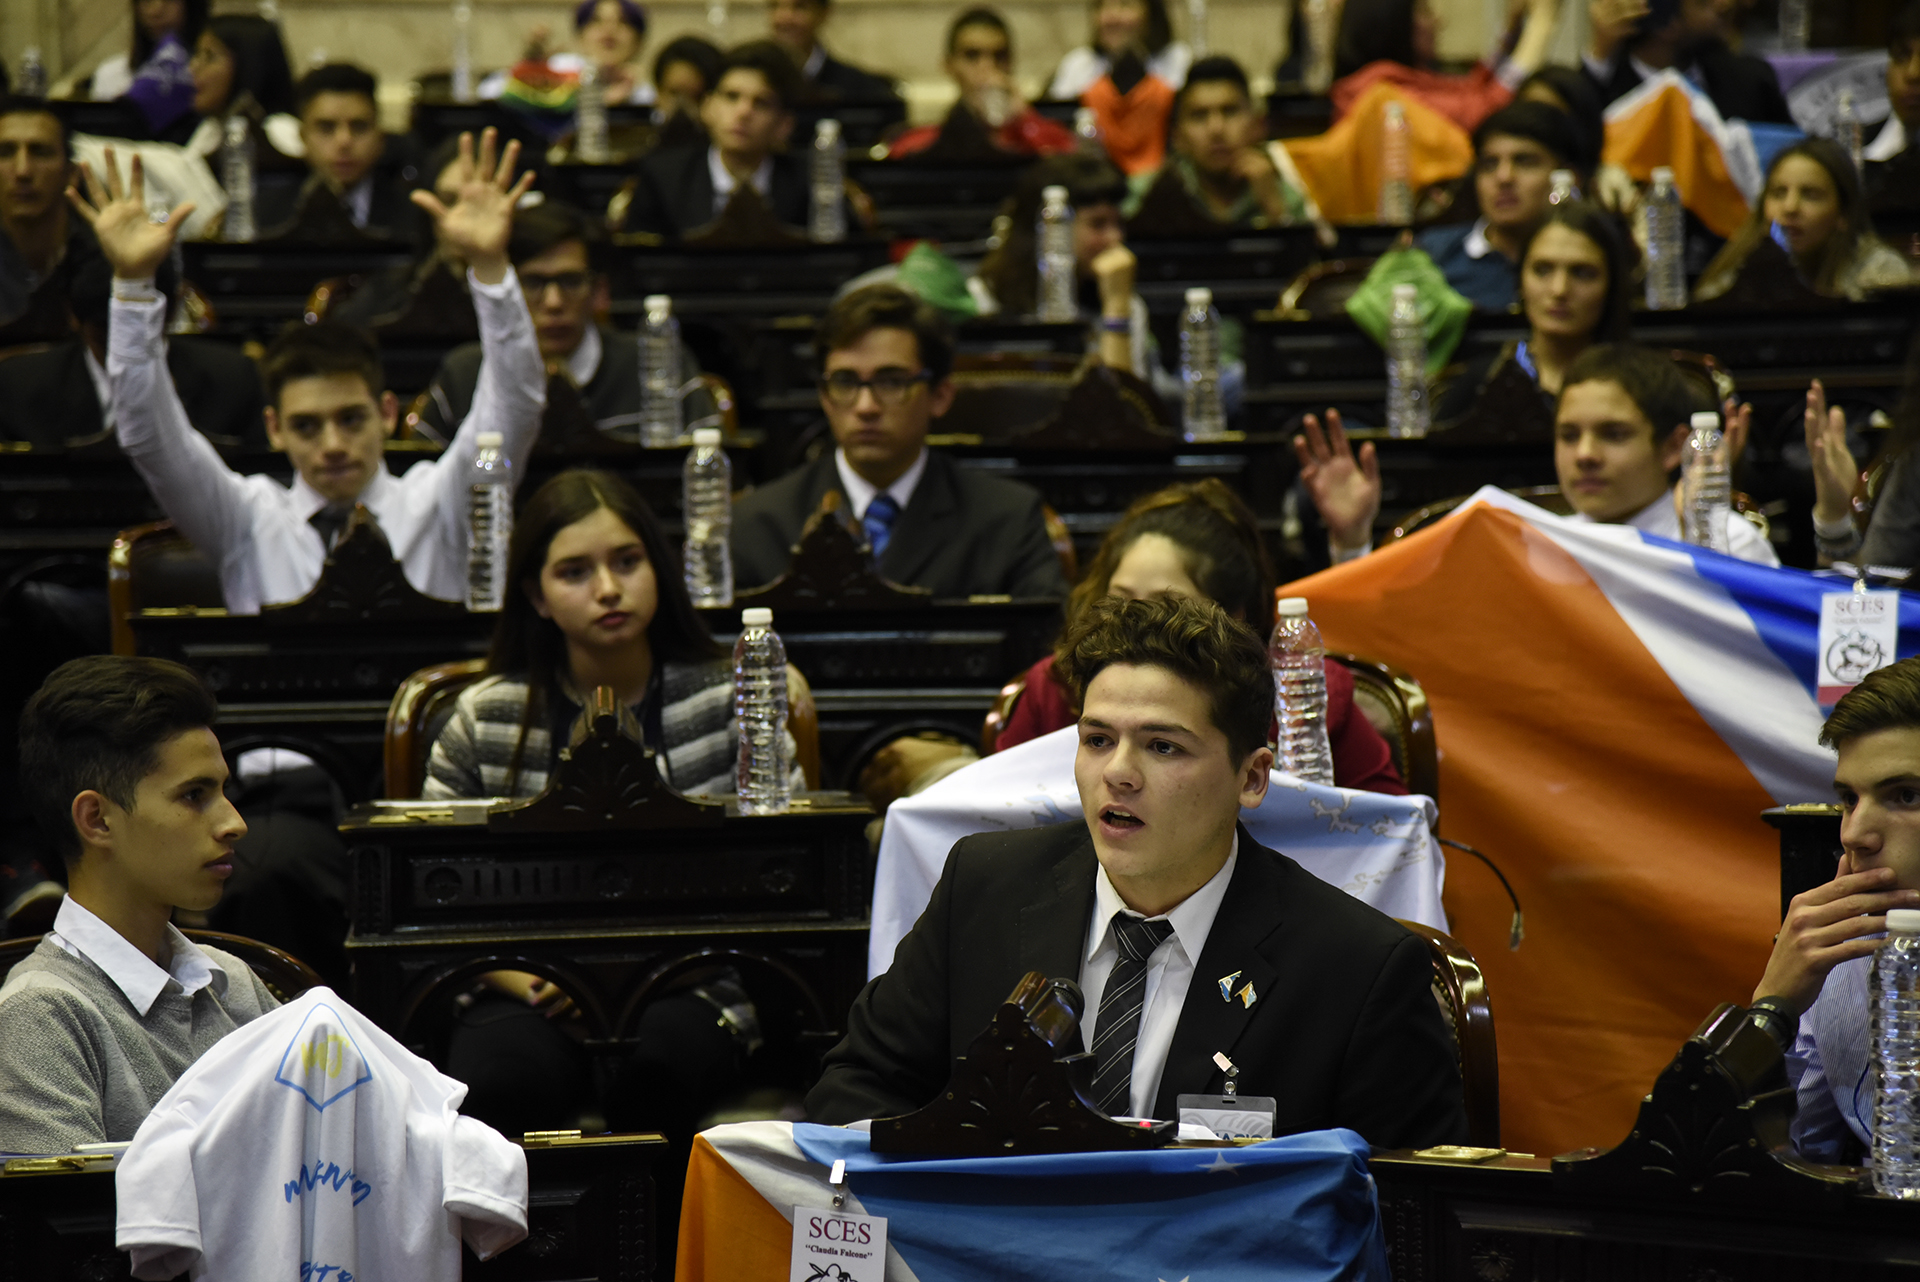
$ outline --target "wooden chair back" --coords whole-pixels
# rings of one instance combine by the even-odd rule
[[[1410,791],[1438,799],[1438,753],[1430,705],[1422,686],[1412,675],[1396,667],[1351,654],[1329,653],[1328,657],[1344,665],[1354,678],[1354,703],[1388,745],[1395,768]]]
[[[383,750],[385,796],[395,799],[417,798],[422,794],[431,747],[450,718],[461,691],[485,674],[485,660],[473,659],[434,665],[415,672],[402,682],[389,706]],[[796,759],[811,790],[819,787],[821,765],[818,710],[810,687],[804,679],[790,685],[788,727],[796,742]]]
[[[128,620],[136,611],[159,608],[225,609],[217,566],[174,529],[172,522],[163,520],[126,529],[117,535],[108,554],[108,588],[113,653],[130,656],[136,653],[134,634]]]
[[[277,947],[253,939],[221,932],[188,928],[181,931],[187,938],[198,945],[209,945],[227,952],[243,960],[279,1002],[284,1004],[296,999],[310,989],[322,985],[322,978],[304,962]],[[42,941],[43,934],[0,940],[0,981]]]
[[[1043,523],[1048,539],[1056,554],[1066,581],[1070,586],[1077,581],[1079,569],[1071,532],[1057,512],[1049,505],[1043,503]]]
[[[1278,319],[1300,321],[1343,314],[1347,301],[1366,280],[1378,259],[1370,257],[1357,257],[1318,262],[1304,269],[1283,289],[1276,302],[1274,311]]]
[[[1022,672],[1002,688],[985,716],[982,727],[979,749],[982,756],[992,755],[997,749],[997,738],[1005,729],[1014,708],[1027,687],[1027,672]]]
[[[1470,1146],[1500,1148],[1499,1072],[1495,1031],[1489,996],[1481,970],[1472,954],[1448,934],[1420,923],[1401,919],[1401,924],[1426,942],[1432,967],[1432,987],[1435,999],[1450,1024],[1461,1073]]]

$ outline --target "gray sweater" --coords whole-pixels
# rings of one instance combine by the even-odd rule
[[[64,1153],[81,1143],[131,1140],[148,1113],[184,1070],[231,1030],[279,1005],[243,960],[208,946],[201,950],[226,973],[189,997],[172,984],[157,997],[144,1018],[101,968],[44,939],[31,955],[14,967],[0,991],[0,1153]]]

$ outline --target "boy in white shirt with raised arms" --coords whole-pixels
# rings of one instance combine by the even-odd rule
[[[527,305],[506,253],[515,204],[531,185],[531,173],[512,180],[519,144],[511,141],[496,163],[494,131],[486,130],[476,150],[465,134],[454,166],[456,198],[450,207],[430,193],[416,190],[411,199],[434,217],[441,240],[465,262],[485,354],[471,411],[442,456],[393,477],[384,464],[384,442],[398,424],[398,399],[385,388],[376,350],[364,334],[329,322],[291,326],[269,349],[265,363],[267,437],[288,454],[297,474],[289,487],[267,476],[240,476],[191,427],[168,375],[163,340],[165,305],[152,280],[193,206],[184,204],[160,223],[149,219],[139,158],[124,185],[112,149],[107,149],[105,179],[85,168],[87,198],[71,187],[67,198],[93,229],[114,274],[107,361],[121,445],[173,523],[219,567],[226,608],[237,615],[301,598],[316,585],[332,543],[354,505],[365,504],[384,533],[410,584],[425,594],[451,600],[464,598],[467,549],[466,475],[482,433],[498,433],[516,476],[539,430],[547,379]]]

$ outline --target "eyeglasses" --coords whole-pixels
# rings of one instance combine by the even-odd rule
[[[830,404],[840,408],[851,408],[858,402],[862,389],[871,390],[877,403],[884,407],[898,406],[906,401],[918,385],[933,381],[930,371],[911,372],[900,368],[887,368],[876,372],[871,379],[862,379],[850,370],[836,370],[819,378],[819,387],[822,394]]]
[[[544,295],[549,285],[558,287],[563,296],[574,297],[584,293],[591,283],[590,273],[574,271],[548,275],[521,273],[519,279],[523,292],[528,296],[536,299]]]

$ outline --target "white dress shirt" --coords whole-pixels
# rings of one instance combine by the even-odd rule
[[[1131,1070],[1129,1110],[1134,1117],[1151,1117],[1165,1064],[1197,964],[1237,864],[1238,834],[1236,830],[1227,860],[1213,878],[1166,914],[1149,920],[1168,920],[1174,929],[1149,957],[1144,989],[1142,1017]],[[1096,1034],[1100,1000],[1119,954],[1111,927],[1112,918],[1127,908],[1102,866],[1096,870],[1096,900],[1089,924],[1079,981],[1087,1006],[1080,1025],[1084,1045],[1090,1047]]]
[[[1870,144],[1863,149],[1862,158],[1867,161],[1876,162],[1890,161],[1907,149],[1908,141],[1907,133],[1903,121],[1896,115],[1892,115]]]
[[[737,181],[722,161],[718,147],[709,147],[709,170],[713,193],[713,213],[717,217],[723,212],[737,185]],[[770,155],[762,161],[749,180],[752,186],[764,197],[771,201],[771,184],[773,161]]]
[[[166,969],[161,967],[113,928],[69,895],[64,899],[47,938],[68,953],[94,964],[121,990],[140,1017],[145,1017],[158,997],[170,988],[189,996],[212,984],[216,995],[224,993],[228,979],[222,967],[170,924],[165,929],[171,952]]]
[[[585,328],[581,342],[568,357],[566,363],[569,375],[576,387],[584,388],[594,377],[603,358],[603,344],[597,325],[590,321]]]
[[[863,520],[868,507],[881,491],[854,471],[847,459],[843,449],[835,449],[835,464],[842,486],[848,497],[854,520]],[[917,458],[904,474],[885,489],[904,512],[926,468],[929,452],[924,445]]]
[[[163,334],[165,303],[156,292],[145,302],[129,299],[142,285],[117,281],[111,309],[108,361],[120,445],[175,526],[218,566],[227,608],[233,614],[256,614],[263,605],[297,600],[315,587],[325,562],[326,548],[308,520],[328,502],[297,473],[290,486],[264,475],[242,476],[230,469],[209,441],[191,427],[167,372]],[[412,587],[427,595],[449,600],[465,599],[468,544],[465,488],[479,433],[499,431],[517,483],[537,434],[545,402],[546,375],[525,299],[511,268],[503,282],[489,287],[468,276],[485,353],[471,411],[440,458],[416,463],[398,478],[380,466],[356,500],[372,511]]]
[[[1754,525],[1737,512],[1729,511],[1727,521],[1730,555],[1749,562],[1777,567],[1781,564],[1775,551]],[[1623,522],[1648,534],[1678,542],[1685,541],[1674,492],[1670,490]],[[1577,513],[1571,518],[1578,521],[1592,521],[1589,517]]]
[[[369,174],[343,193],[343,204],[355,226],[363,229],[367,226],[370,216],[373,191],[373,175]]]

